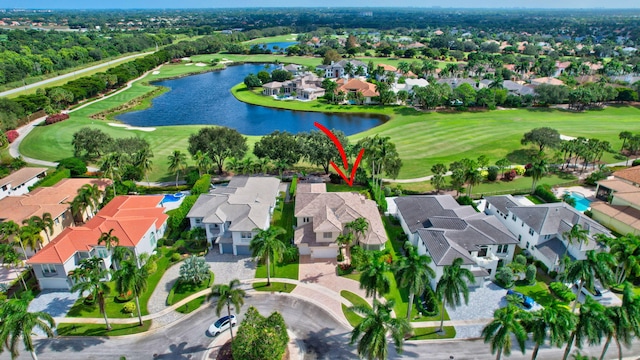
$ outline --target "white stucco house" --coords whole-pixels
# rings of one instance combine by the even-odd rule
[[[0,200],[8,196],[17,196],[27,194],[29,191],[29,187],[34,185],[37,181],[46,176],[47,169],[45,168],[25,167],[14,172],[0,179]]]
[[[294,233],[294,242],[298,247],[300,255],[309,255],[313,258],[337,258],[339,246],[336,242],[337,237],[346,232],[345,225],[359,218],[365,218],[369,224],[369,228],[359,241],[359,245],[368,250],[383,250],[387,240],[387,236],[375,202],[366,198],[361,194],[353,192],[326,192],[326,183],[306,183],[297,185],[296,200],[294,215],[298,224]]]
[[[476,211],[469,205],[459,205],[451,195],[426,195],[422,196],[409,196],[394,198],[396,212],[395,214],[410,242],[417,247],[420,254],[425,254],[431,257],[433,261],[430,265],[437,275],[431,282],[433,289],[441,277],[445,266],[451,265],[456,258],[463,258],[463,267],[469,269],[474,275],[476,279],[475,285],[482,285],[485,279],[493,279],[499,265],[510,263],[513,257],[517,240],[509,230],[494,217]]]
[[[279,179],[272,177],[247,177],[239,176],[233,178],[226,186],[218,187],[207,194],[201,194],[187,216],[192,228],[196,227],[205,228],[206,236],[210,246],[218,245],[220,254],[250,255],[251,251],[249,247],[251,240],[257,233],[256,229],[266,230],[270,225],[273,212],[276,204],[280,183]]]
[[[494,216],[514,234],[518,241],[520,247],[527,250],[535,258],[543,262],[550,271],[558,271],[561,259],[565,253],[575,259],[585,259],[587,250],[602,250],[604,246],[594,239],[596,234],[612,235],[604,226],[591,219],[564,202],[525,206],[521,204],[511,195],[487,196],[485,213]],[[563,234],[571,230],[576,223],[580,225],[582,229],[587,230],[589,242],[585,243],[568,245],[566,238]]]
[[[164,213],[165,209],[161,205],[162,195],[155,196],[117,196],[102,209],[90,220],[82,226],[66,228],[54,239],[28,260],[27,264],[32,266],[41,289],[70,289],[73,284],[73,280],[70,276],[71,272],[78,266],[81,260],[93,257],[101,258],[106,269],[112,266],[111,253],[106,248],[104,244],[98,245],[98,240],[102,233],[110,233],[119,239],[119,246],[129,247],[137,256],[144,253],[150,254],[155,250],[158,239],[164,236],[168,216]]]

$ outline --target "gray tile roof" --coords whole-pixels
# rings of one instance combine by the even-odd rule
[[[582,228],[589,231],[589,236],[592,237],[596,234],[602,233],[611,236],[610,232],[600,224],[582,214],[566,203],[560,203],[542,204],[534,206],[519,206],[509,207],[508,209],[527,225],[534,229],[534,231],[541,235],[557,234],[561,234],[571,229],[574,224],[581,224]]]
[[[432,229],[418,229],[417,233],[420,238],[427,248],[432,259],[437,266],[451,265],[456,258],[463,258],[463,264],[475,264],[475,261],[471,257],[467,251],[454,242],[453,242],[445,236],[445,231]]]
[[[229,231],[250,231],[256,228],[264,228],[270,216],[270,210],[275,204],[279,189],[279,180],[272,177],[234,177],[226,187],[219,187],[207,194],[201,194],[186,217],[193,218],[202,218],[203,223],[208,224],[230,222]]]
[[[424,228],[428,219],[432,217],[457,217],[454,209],[463,207],[457,203],[451,196],[433,196],[425,195],[423,196],[413,196],[399,197],[394,200],[397,205],[398,212],[403,218],[411,233],[414,233],[417,229]]]
[[[535,246],[541,253],[551,261],[556,261],[554,260],[559,259],[564,255],[566,251],[566,247],[562,241],[556,237]],[[576,260],[571,255],[567,253],[572,260]]]
[[[485,198],[487,203],[488,203],[495,207],[503,213],[506,214],[508,213],[508,208],[513,207],[518,205],[517,201],[510,195],[504,195],[500,196],[489,196]]]

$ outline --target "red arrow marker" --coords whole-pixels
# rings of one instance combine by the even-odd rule
[[[349,171],[349,166],[348,161],[345,150],[336,136],[328,129],[322,125],[317,122],[314,122],[314,125],[322,131],[332,140],[339,152],[342,158],[343,164],[345,171]],[[348,178],[332,160],[330,164],[349,186],[353,186],[353,182],[355,177],[356,171],[358,167],[365,150],[363,147],[359,152],[352,169],[349,177]]]

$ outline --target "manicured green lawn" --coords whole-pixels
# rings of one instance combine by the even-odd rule
[[[279,264],[274,267],[272,263],[271,277],[287,278],[298,280],[299,261],[295,261],[294,263],[286,264]],[[266,278],[267,276],[266,266],[263,264],[259,264],[256,270],[256,278]]]
[[[297,35],[293,34],[288,34],[284,35],[281,35],[277,36],[257,38],[243,42],[243,44],[265,44],[277,42],[295,42],[297,38]]]
[[[409,339],[412,340],[433,340],[442,339],[455,338],[456,332],[454,326],[444,326],[444,334],[437,333],[437,330],[439,330],[439,327],[422,328],[414,328],[414,336]]]
[[[294,232],[294,221],[295,219],[294,214],[295,206],[294,202],[289,202],[287,203],[280,199],[278,204],[275,209],[272,219],[272,224],[276,226],[282,227],[287,233],[283,235],[279,238],[287,244],[293,238]]]
[[[206,300],[206,296],[201,296],[177,308],[176,311],[183,314],[187,314],[199,308]]]
[[[338,184],[328,183],[327,182],[326,187],[327,192],[359,192],[368,189],[364,186],[358,185],[350,186],[346,184]]]
[[[112,331],[107,331],[105,324],[81,324],[63,323],[58,325],[56,329],[59,336],[117,336],[134,334],[148,331],[151,325],[151,320],[143,321],[143,326],[139,326],[138,323],[130,324],[111,324],[112,327]]]
[[[392,119],[377,127],[349,137],[351,141],[377,134],[391,137],[404,163],[398,178],[413,178],[428,175],[433,164],[440,163],[448,164],[463,157],[485,155],[493,162],[505,156],[518,161],[524,159],[520,140],[525,132],[537,127],[547,126],[557,129],[562,135],[592,137],[610,142],[614,150],[622,144],[617,135],[622,131],[640,132],[640,123],[636,121],[640,114],[640,108],[631,106],[611,106],[603,110],[578,113],[549,109],[524,109],[477,112],[422,112],[402,106],[349,106],[329,105],[320,101],[302,102],[281,102],[244,90],[244,84],[233,88],[234,95],[246,101],[284,108],[311,111],[352,112],[365,112],[388,116]],[[177,76],[194,71],[205,71],[210,68],[177,64],[163,66],[158,75],[150,75],[127,91],[72,113],[70,119],[53,125],[38,127],[22,141],[20,150],[26,156],[53,161],[72,156],[71,140],[73,133],[83,126],[98,128],[115,137],[139,136],[149,141],[154,154],[152,170],[148,177],[155,181],[170,181],[175,177],[167,171],[167,157],[175,149],[186,151],[189,136],[202,127],[197,125],[160,127],[151,132],[125,130],[108,126],[106,121],[92,120],[88,115],[117,106],[154,89],[144,82],[165,77]],[[315,65],[320,62],[320,58],[289,57],[270,55],[239,55],[213,54],[193,57],[193,61],[209,61],[215,57],[236,60],[296,62],[305,65]],[[530,184],[530,179],[525,179],[521,185],[517,180],[507,185],[481,184],[473,192],[479,194],[518,188],[527,188]],[[248,135],[247,140],[251,148],[260,137]],[[606,162],[614,161],[613,154],[606,153],[602,159]],[[388,62],[386,58],[374,60]]]
[[[502,181],[498,181],[491,183],[482,183],[472,188],[472,194],[477,196],[482,195],[501,194],[521,192],[527,192],[531,190],[531,177],[519,177],[510,182]],[[390,184],[392,187],[400,185],[402,189],[421,192],[422,193],[433,191],[434,189],[428,180],[424,182],[422,182],[407,184]],[[539,180],[538,184],[547,184],[551,186],[562,184],[574,181],[573,178],[558,177],[557,175],[548,175]],[[445,181],[449,184],[449,177],[445,177]],[[466,194],[463,190],[462,194]]]
[[[527,195],[526,198],[535,204],[544,204],[545,202],[537,196],[535,195]]]
[[[340,295],[352,303],[353,306],[361,305],[366,307],[371,308],[368,302],[356,294],[346,290],[341,290]],[[343,313],[350,325],[354,327],[358,325],[362,321],[363,317],[351,310],[345,305],[343,304],[341,305]]]
[[[536,281],[535,285],[530,285],[526,284],[526,281],[520,280],[522,281],[517,281],[514,290],[519,292],[534,299],[537,303],[543,306],[546,306],[550,304],[555,300],[557,300],[555,296],[552,295],[546,284],[542,281]]]
[[[290,293],[296,288],[296,284],[291,284],[279,282],[274,282],[272,281],[270,285],[271,286],[267,286],[267,282],[256,282],[252,284],[253,289],[257,291],[272,292],[281,292]]]
[[[210,270],[210,276],[208,280],[199,284],[185,283],[178,281],[176,281],[168,297],[167,302],[168,305],[172,305],[182,300],[191,295],[206,289],[210,288],[214,281],[214,274]],[[177,308],[177,311],[183,313],[188,313],[198,308],[203,304],[206,297],[202,296],[195,299]]]

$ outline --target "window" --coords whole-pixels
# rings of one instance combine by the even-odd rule
[[[516,218],[515,214],[512,214],[512,219],[515,223],[516,220]]]
[[[43,275],[47,276],[48,275],[53,275],[57,273],[57,271],[55,265],[51,264],[42,264],[42,269]]]
[[[303,217],[303,223],[308,223],[312,220],[311,219],[310,217]]]
[[[152,247],[154,247],[155,246],[157,241],[156,240],[156,236],[154,232],[151,232],[150,237],[150,242]]]
[[[521,226],[524,227],[524,221],[522,221]]]
[[[324,232],[323,234],[323,238],[326,239],[331,239],[332,237],[332,233],[330,232]]]
[[[486,209],[490,209],[491,207],[491,205],[487,203],[486,205]]]
[[[529,230],[529,234],[533,236],[534,235],[534,231],[531,227]]]
[[[57,219],[54,219],[54,223],[55,225],[59,225],[60,223],[59,218],[55,218]]]
[[[488,274],[491,274],[492,270],[493,269],[486,269],[488,272]]]
[[[520,241],[522,237],[522,235],[518,235],[518,240]]]
[[[252,233],[250,232],[241,232],[241,238],[244,239],[251,239],[252,237]]]
[[[478,253],[478,257],[485,257],[487,254],[487,246],[481,246],[479,251]]]
[[[103,258],[107,258],[108,256],[108,250],[107,252],[106,248],[97,248],[97,253],[98,257]]]
[[[201,224],[202,222],[202,218],[195,218],[195,224]]]
[[[528,249],[529,249],[529,242],[526,242],[526,244],[525,248]]]
[[[544,236],[545,241],[546,240],[550,238],[552,236],[548,234]]]

